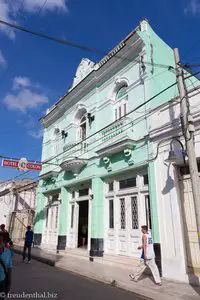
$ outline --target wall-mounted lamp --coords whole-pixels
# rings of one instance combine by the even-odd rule
[[[62,138],[66,138],[68,136],[68,132],[65,132],[63,129],[61,132]]]
[[[186,161],[185,160],[186,156],[187,156],[186,152],[182,143],[179,139],[173,138],[170,143],[170,149],[168,158],[164,161],[172,163],[176,163],[180,162],[180,158],[176,155],[174,150],[173,149],[173,145],[174,141],[178,142],[180,145],[182,149],[182,155],[184,163],[184,165]]]
[[[93,117],[91,113],[89,113],[88,112],[87,117],[89,121],[89,125],[90,124],[95,120],[95,116],[93,114]]]

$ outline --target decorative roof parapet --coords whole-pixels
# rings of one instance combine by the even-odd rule
[[[100,61],[98,64],[98,68],[99,67],[103,66],[106,62],[118,52],[126,45],[124,44],[126,43],[122,42],[118,45],[102,59]]]
[[[87,58],[83,58],[80,63],[77,69],[73,82],[71,89],[73,88],[81,81],[92,71],[93,71],[95,63],[88,59]]]

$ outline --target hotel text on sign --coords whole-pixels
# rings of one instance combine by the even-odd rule
[[[38,163],[35,163],[29,162],[25,159],[23,158],[19,160],[20,161],[4,159],[2,162],[2,166],[4,167],[17,168],[24,171],[29,170],[41,171],[42,169],[42,164]]]

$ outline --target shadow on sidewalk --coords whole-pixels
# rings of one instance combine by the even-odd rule
[[[63,256],[58,254],[48,253],[44,250],[41,249],[37,247],[33,247],[31,253],[31,257],[36,260],[49,265],[55,267],[56,263],[60,261],[61,260]],[[15,248],[15,253],[22,255],[23,251],[23,247],[17,246]]]
[[[200,296],[200,284],[199,277],[198,277],[193,273],[189,273],[188,275],[189,279],[189,283],[196,293]]]

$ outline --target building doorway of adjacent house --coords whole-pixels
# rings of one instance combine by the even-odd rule
[[[85,248],[87,249],[88,241],[88,200],[84,201],[79,201],[79,216],[78,225],[79,223],[78,230],[78,247]]]

